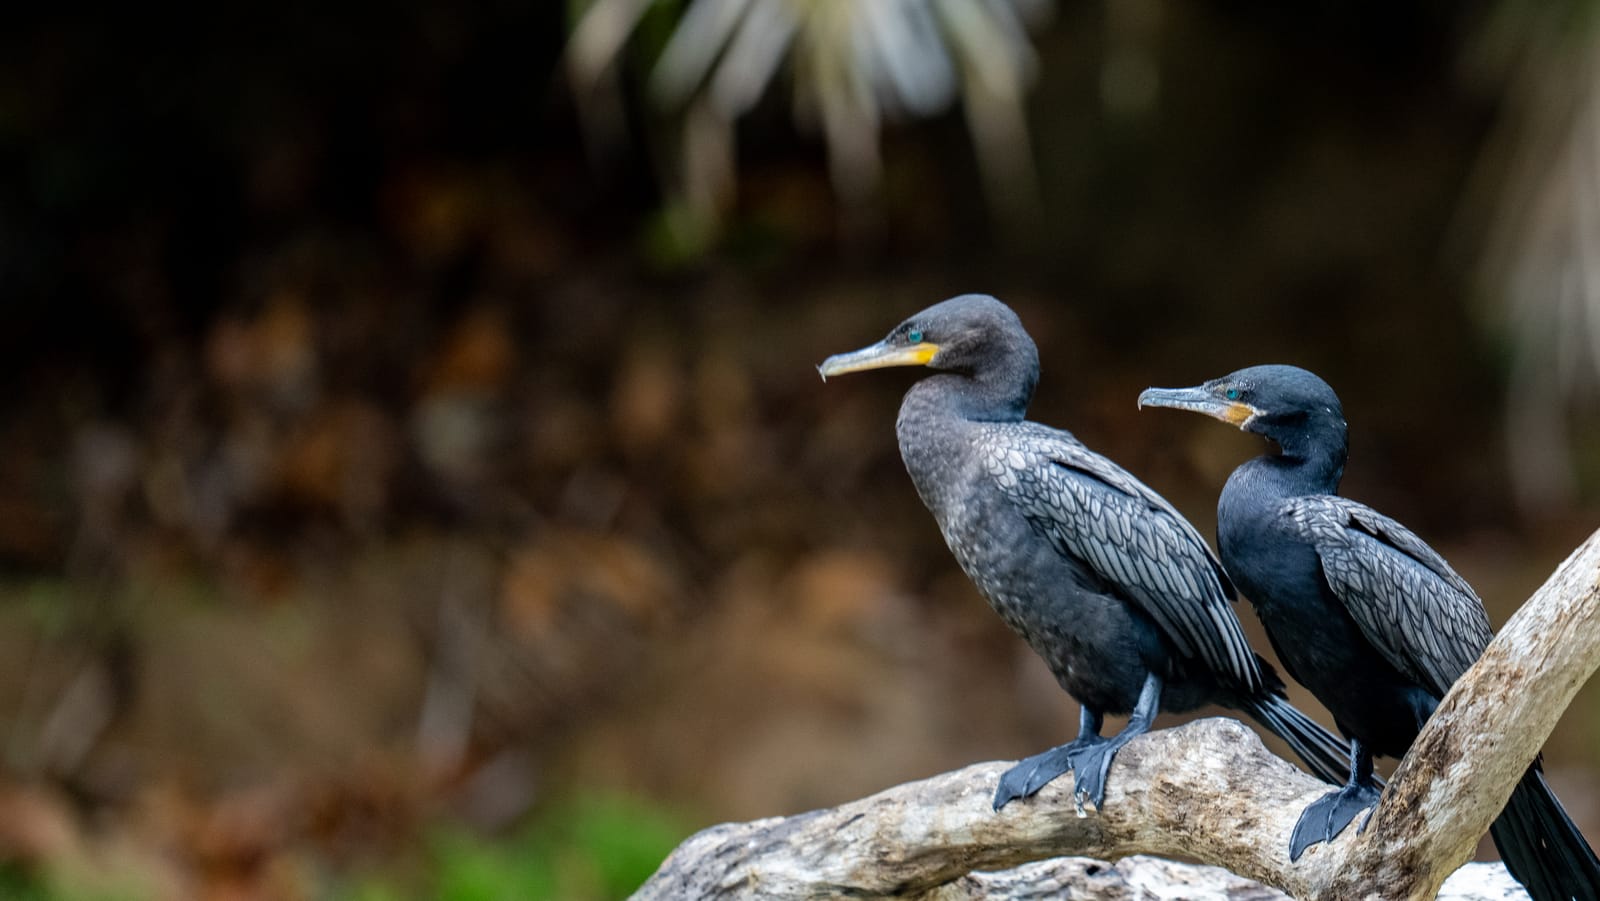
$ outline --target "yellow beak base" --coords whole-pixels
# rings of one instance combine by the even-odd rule
[[[874,369],[905,366],[924,366],[929,364],[941,349],[937,344],[924,342],[912,345],[896,345],[881,342],[856,351],[830,356],[817,368],[824,380],[832,376]]]

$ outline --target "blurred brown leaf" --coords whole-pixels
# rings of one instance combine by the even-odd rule
[[[681,410],[684,404],[685,382],[680,367],[673,358],[673,349],[662,341],[646,339],[629,342],[624,349],[612,391],[609,409],[614,440],[630,457],[641,458],[652,454],[659,455],[672,449],[666,446],[679,433]]]
[[[425,378],[424,393],[457,391],[490,394],[503,390],[518,361],[517,348],[512,338],[511,327],[503,310],[493,306],[480,306],[472,309],[456,323],[445,338]]]
[[[675,574],[649,551],[623,537],[551,531],[512,554],[501,584],[500,613],[513,634],[536,646],[558,638],[566,631],[580,630],[590,623],[614,621],[647,630],[664,622],[680,605],[681,590]]]

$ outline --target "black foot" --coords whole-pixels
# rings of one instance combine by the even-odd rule
[[[1375,806],[1380,796],[1378,789],[1367,784],[1354,784],[1326,794],[1306,807],[1298,821],[1291,836],[1290,859],[1296,862],[1308,847],[1319,842],[1330,841],[1340,834],[1361,810]]]
[[[1116,754],[1127,741],[1111,740],[1085,749],[1074,757],[1075,777],[1075,799],[1081,816],[1084,799],[1092,802],[1097,811],[1103,808],[1107,777],[1110,766]]]
[[[1088,749],[1103,743],[1104,739],[1085,740],[1081,738],[1069,743],[1026,758],[1002,775],[993,802],[993,809],[997,811],[1013,800],[1032,796],[1060,775],[1074,768],[1074,760]]]

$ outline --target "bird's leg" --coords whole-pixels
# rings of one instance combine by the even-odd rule
[[[1056,777],[1073,768],[1073,759],[1081,750],[1107,741],[1099,734],[1103,724],[1103,714],[1081,704],[1079,733],[1074,740],[1023,760],[1001,776],[992,807],[997,811],[1013,800],[1033,795]]]
[[[1369,750],[1358,740],[1351,740],[1350,760],[1351,766],[1349,782],[1340,789],[1327,793],[1306,807],[1299,818],[1291,836],[1290,859],[1295,862],[1308,847],[1319,842],[1331,841],[1346,827],[1361,810],[1375,806],[1380,796],[1379,790],[1373,783],[1373,758]]]
[[[1080,809],[1085,798],[1093,803],[1098,811],[1103,805],[1108,770],[1117,752],[1129,742],[1148,731],[1159,711],[1163,682],[1159,676],[1152,672],[1147,674],[1137,701],[1128,723],[1117,735],[1080,750],[1074,755],[1073,762],[1075,774],[1075,798]]]

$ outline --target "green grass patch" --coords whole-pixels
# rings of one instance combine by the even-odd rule
[[[687,829],[666,811],[639,800],[612,795],[596,795],[554,805],[510,836],[490,840],[456,827],[442,827],[429,842],[427,890],[414,893],[378,879],[366,881],[341,895],[347,901],[390,901],[418,897],[455,901],[607,901],[626,898],[655,871],[665,856],[687,835]]]

